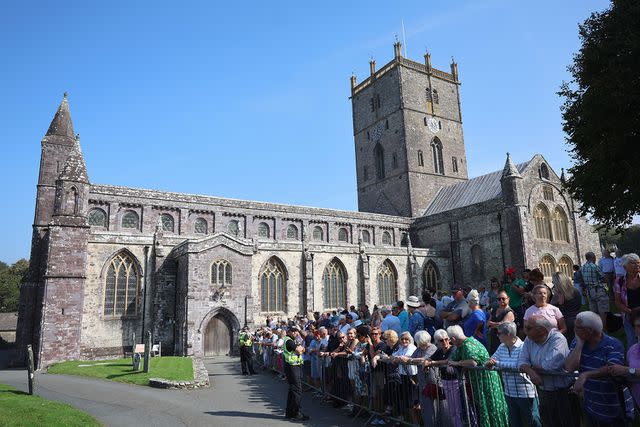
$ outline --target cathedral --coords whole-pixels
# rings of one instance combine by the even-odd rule
[[[421,63],[403,57],[400,43],[395,42],[393,59],[378,70],[372,59],[369,76],[359,83],[354,75],[350,80],[359,212],[285,205],[106,185],[91,182],[72,121],[66,93],[42,141],[29,274],[21,289],[17,340],[20,349],[32,344],[39,368],[67,359],[91,359],[121,356],[151,331],[154,343],[162,343],[163,353],[201,357],[236,351],[239,328],[264,324],[267,316],[281,317],[358,305],[387,305],[428,288],[447,289],[453,286],[478,285],[503,274],[505,267],[541,268],[549,280],[554,271],[570,273],[586,252],[599,249],[599,239],[562,186],[563,176],[558,176],[540,154],[518,164],[507,155],[503,169],[473,178],[468,177],[462,123],[458,66],[452,61],[449,73],[432,67],[429,53]]]

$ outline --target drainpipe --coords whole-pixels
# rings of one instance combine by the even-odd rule
[[[142,319],[142,334],[143,340],[145,336],[146,318],[146,313],[147,291],[147,286],[148,282],[147,278],[148,270],[148,259],[149,247],[144,245],[144,262],[143,285],[143,296]]]
[[[248,321],[247,314],[248,297],[249,296],[245,295],[244,300],[244,327],[247,327],[248,325],[247,319]]]
[[[455,266],[454,253],[453,231],[452,223],[449,223],[450,233],[450,255],[451,263],[452,279],[452,284],[455,285],[457,281],[456,278]]]

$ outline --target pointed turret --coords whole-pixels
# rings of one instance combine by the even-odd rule
[[[513,162],[512,161],[510,155],[510,153],[507,153],[507,156],[505,164],[502,175],[502,178],[513,177],[517,177],[522,178],[517,168]]]
[[[63,137],[73,144],[74,138],[74,133],[73,124],[70,113],[69,106],[67,99],[67,92],[65,92],[62,100],[51,123],[45,137],[53,137],[51,136]]]
[[[73,148],[64,164],[64,165],[58,179],[82,183],[89,183],[88,175],[80,145],[80,138],[78,133],[75,138]]]

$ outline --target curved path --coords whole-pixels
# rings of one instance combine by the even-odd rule
[[[283,419],[286,402],[287,385],[269,373],[255,375],[251,377],[241,376],[238,358],[221,357],[205,360],[212,384],[211,388],[191,391],[154,389],[107,381],[64,375],[37,374],[35,392],[45,398],[65,402],[91,414],[106,426],[243,426],[257,424],[261,427],[271,426],[296,425]],[[353,420],[344,413],[320,402],[309,393],[304,393],[303,407],[311,419],[303,424],[310,426],[362,426],[364,419]],[[11,385],[23,391],[27,391],[27,373],[21,370],[0,371],[0,382]]]

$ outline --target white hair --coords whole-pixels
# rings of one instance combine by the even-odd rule
[[[444,329],[439,329],[434,332],[434,337],[433,335],[434,340],[438,340],[448,338],[450,337]]]
[[[517,335],[517,327],[515,323],[513,322],[507,322],[500,324],[497,329],[499,333],[501,333],[514,337]]]
[[[625,266],[632,262],[634,263],[638,263],[640,262],[640,258],[637,254],[633,253],[622,255],[621,264],[624,268]]]
[[[413,344],[414,342],[414,340],[410,333],[410,332],[406,331],[408,332],[403,332],[400,336],[400,338],[407,337],[409,338],[410,342],[410,344]]]
[[[450,337],[461,340],[466,338],[466,337],[462,328],[458,325],[452,325],[454,326],[449,326],[446,330],[447,333]]]
[[[427,345],[431,343],[431,338],[430,334],[426,331],[425,330],[421,330],[415,333],[414,340],[416,345],[419,346],[423,345]]]
[[[591,311],[579,312],[576,318],[576,322],[580,320],[582,327],[586,328],[591,329],[601,334],[603,330],[603,325],[601,317],[597,314]]]
[[[534,325],[545,328],[547,331],[551,331],[554,328],[550,321],[545,317],[541,315],[537,314],[530,317],[529,320],[530,321],[534,323]]]

